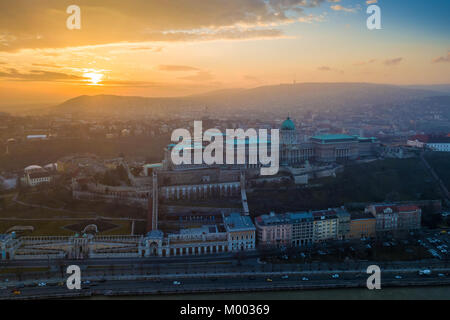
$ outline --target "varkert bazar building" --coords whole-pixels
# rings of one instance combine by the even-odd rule
[[[301,247],[324,241],[373,237],[379,233],[418,230],[421,226],[421,209],[416,205],[393,204],[375,204],[367,206],[365,212],[350,214],[344,207],[315,211],[278,214],[273,213],[256,217],[254,225],[249,216],[238,213],[222,214],[222,221],[211,223],[195,228],[182,229],[175,233],[164,234],[152,220],[152,229],[144,236],[94,236],[89,234],[77,235],[70,237],[53,236],[31,237],[16,237],[15,234],[0,235],[0,260],[25,259],[56,259],[69,258],[73,259],[96,258],[170,256],[195,255],[240,252],[254,250],[258,247]]]

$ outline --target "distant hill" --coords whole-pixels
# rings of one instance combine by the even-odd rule
[[[15,115],[31,115],[42,111],[48,109],[49,106],[54,106],[55,104],[56,103],[52,103],[47,103],[25,104],[0,104],[0,112]]]
[[[430,90],[446,94],[450,94],[450,84],[440,84],[436,85],[416,85],[406,86],[406,88],[415,89],[426,90]]]
[[[345,108],[363,108],[369,105],[399,102],[419,98],[434,96],[443,94],[435,91],[379,84],[357,83],[300,83],[258,87],[251,89],[233,89],[221,90],[193,96],[170,98],[151,98],[127,96],[100,95],[94,96],[79,96],[50,109],[51,113],[78,113],[143,115],[154,114],[163,115],[169,112],[182,112],[186,110],[195,111],[200,111],[207,107],[209,111],[232,112],[242,110],[260,112],[270,111],[289,112],[304,108],[318,110],[337,110]]]

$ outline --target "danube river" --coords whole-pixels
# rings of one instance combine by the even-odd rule
[[[450,300],[450,286],[424,287],[392,287],[379,290],[370,290],[361,288],[349,289],[331,289],[292,291],[262,292],[243,293],[197,294],[165,295],[130,296],[122,297],[106,297],[109,299],[133,299],[156,300],[163,299],[186,300],[209,300],[213,299],[224,300],[284,300],[322,300],[333,299],[356,300],[370,300],[395,299],[399,300],[412,299],[446,300]],[[95,296],[90,299],[104,299],[105,297]]]

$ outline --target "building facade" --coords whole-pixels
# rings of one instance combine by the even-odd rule
[[[340,160],[354,160],[358,159],[359,155],[359,141],[357,136],[350,136],[342,134],[335,134],[331,135],[327,134],[327,135],[312,136],[311,141],[314,146],[314,156],[316,161],[323,162],[334,162]]]
[[[350,215],[344,208],[337,208],[318,211],[277,214],[273,213],[260,216],[255,219],[255,223],[257,232],[258,244],[263,247],[271,247],[292,246],[296,247],[310,245],[317,242],[340,239],[344,239],[347,235],[349,231]]]
[[[292,225],[291,220],[289,214],[276,214],[272,212],[268,215],[263,215],[256,218],[255,222],[257,233],[258,243],[262,246],[273,247],[290,246],[292,239]]]
[[[421,209],[415,205],[406,205],[384,204],[374,204],[376,205],[371,205],[366,208],[366,212],[370,212],[376,219],[376,232],[385,232],[401,230],[413,230],[421,228]]]
[[[407,141],[407,145],[411,147],[420,148],[425,148],[433,151],[440,152],[450,152],[450,135],[442,136],[417,135],[416,136],[410,137]]]
[[[314,221],[313,228],[313,232],[314,232],[313,236],[315,242],[321,242],[331,240],[338,240],[338,227],[339,221],[337,215],[335,211],[328,209],[330,210],[315,211],[312,213]]]
[[[314,136],[302,142],[299,141],[299,134],[293,120],[289,117],[281,123],[280,129],[280,141],[279,158],[281,166],[290,166],[302,163],[307,160],[314,160],[320,162],[333,162],[343,160],[354,160],[360,157],[370,157],[376,154],[379,143],[376,138],[363,138],[356,136],[341,134],[327,134]],[[249,164],[248,161],[244,164],[226,164],[225,157],[226,152],[223,152],[223,160],[222,164],[205,164],[203,160],[202,163],[195,164],[194,157],[194,145],[198,148],[205,149],[210,142],[204,141],[196,143],[192,141],[183,146],[172,144],[168,145],[165,150],[163,163],[163,169],[169,171],[173,170],[178,171],[189,171],[195,169],[217,168],[236,169],[257,169],[261,167],[260,163]],[[250,137],[243,142],[236,139],[232,148],[236,149],[235,158],[240,149],[245,155],[245,159],[248,159],[250,149],[257,151],[255,145],[258,143],[265,143],[270,144],[271,140],[264,141],[260,140],[261,138]],[[187,159],[190,160],[188,164],[174,164],[171,157],[173,151],[181,155],[187,152]],[[224,135],[222,138],[227,145],[228,141]]]
[[[357,213],[351,213],[350,229],[347,239],[351,239],[372,238],[376,236],[376,218],[369,212],[359,212]]]
[[[40,166],[36,165],[30,165],[24,169],[24,173],[20,180],[22,184],[30,187],[34,187],[41,184],[50,183],[52,180],[52,173],[48,170]]]
[[[166,257],[171,256],[198,255],[231,252],[235,252],[250,251],[255,249],[256,239],[256,228],[249,216],[244,216],[238,213],[222,214],[223,223],[219,224],[211,224],[196,228],[182,229],[178,232],[165,235],[161,230],[153,230],[148,233],[141,242],[139,251],[141,256],[147,257],[152,256],[162,256]]]
[[[230,252],[242,251],[255,249],[256,239],[256,228],[249,216],[242,215],[238,213],[230,213],[232,214],[223,215],[223,222],[227,235],[228,244],[228,248]]]

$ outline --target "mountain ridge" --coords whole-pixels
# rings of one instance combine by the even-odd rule
[[[167,112],[179,112],[188,109],[192,111],[200,111],[206,107],[211,110],[219,109],[225,111],[240,110],[244,109],[250,111],[268,111],[275,108],[285,112],[292,112],[299,108],[321,110],[345,108],[360,108],[367,105],[401,102],[411,99],[442,95],[443,92],[383,84],[361,83],[310,83],[270,85],[246,89],[239,88],[219,90],[196,95],[177,97],[151,97],[108,95],[104,94],[91,96],[85,95],[75,97],[49,109],[50,113],[88,113],[107,114],[128,112],[134,114],[144,113],[163,114]]]

